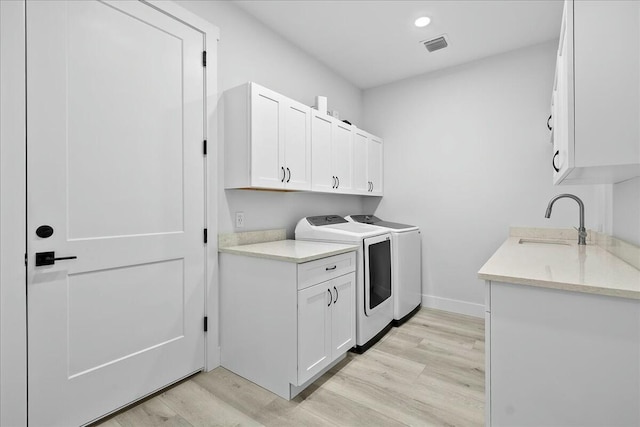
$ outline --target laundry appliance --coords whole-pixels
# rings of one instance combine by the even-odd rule
[[[398,326],[407,320],[420,309],[422,298],[421,245],[421,234],[419,228],[416,226],[384,221],[373,215],[351,215],[344,218],[355,223],[369,224],[391,234],[392,244],[392,290],[394,297],[394,316],[393,325]]]

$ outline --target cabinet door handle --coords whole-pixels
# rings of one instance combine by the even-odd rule
[[[547,121],[547,126],[550,132],[553,129],[551,125],[550,124],[551,118],[552,120],[552,115],[550,115]]]
[[[337,265],[335,265],[331,267],[326,267],[326,269],[324,270],[328,271],[335,270],[337,267]]]
[[[331,289],[327,289],[327,293],[328,292],[330,297],[329,300],[329,304],[327,306],[329,307],[331,305],[333,298],[333,296],[330,290]]]
[[[336,287],[334,285],[333,289],[334,289],[336,293],[335,300],[333,301],[334,305],[337,301],[338,299],[338,291]]]
[[[289,175],[288,176],[288,180],[287,178],[286,182],[289,183],[291,179],[291,171],[287,166],[286,170],[287,170]]]
[[[555,163],[555,159],[559,154],[559,150],[557,150],[552,159],[552,165],[555,171],[555,172],[559,172],[559,170],[556,166]]]
[[[332,183],[332,188],[336,188],[336,177],[334,176],[332,176],[333,184]]]
[[[286,174],[284,167],[281,167],[282,173],[283,174],[281,180],[281,182],[285,182],[284,181]]]
[[[339,179],[340,178],[336,176],[337,184],[336,188],[339,188],[340,183]]]

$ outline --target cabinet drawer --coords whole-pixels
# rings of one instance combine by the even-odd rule
[[[298,265],[298,290],[303,289],[315,284],[352,272],[356,271],[356,251],[328,257],[317,260],[304,263]]]

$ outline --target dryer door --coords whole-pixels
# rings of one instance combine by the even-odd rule
[[[364,239],[364,268],[365,290],[365,313],[368,317],[387,304],[382,304],[386,301],[391,304],[392,288],[391,249],[391,242],[389,233],[380,236]]]

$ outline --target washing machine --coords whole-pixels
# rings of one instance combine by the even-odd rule
[[[357,245],[356,260],[356,344],[354,351],[362,353],[383,336],[392,327],[393,313],[392,261],[392,248],[391,233],[383,228],[348,221],[337,215],[324,215],[302,218],[298,223],[295,230],[295,240],[301,240],[343,243]]]
[[[392,284],[394,299],[394,326],[398,326],[407,320],[420,309],[422,298],[421,245],[421,234],[419,228],[415,226],[384,221],[373,215],[350,215],[345,218],[351,222],[371,225],[390,233],[392,238],[392,269],[393,275]]]

